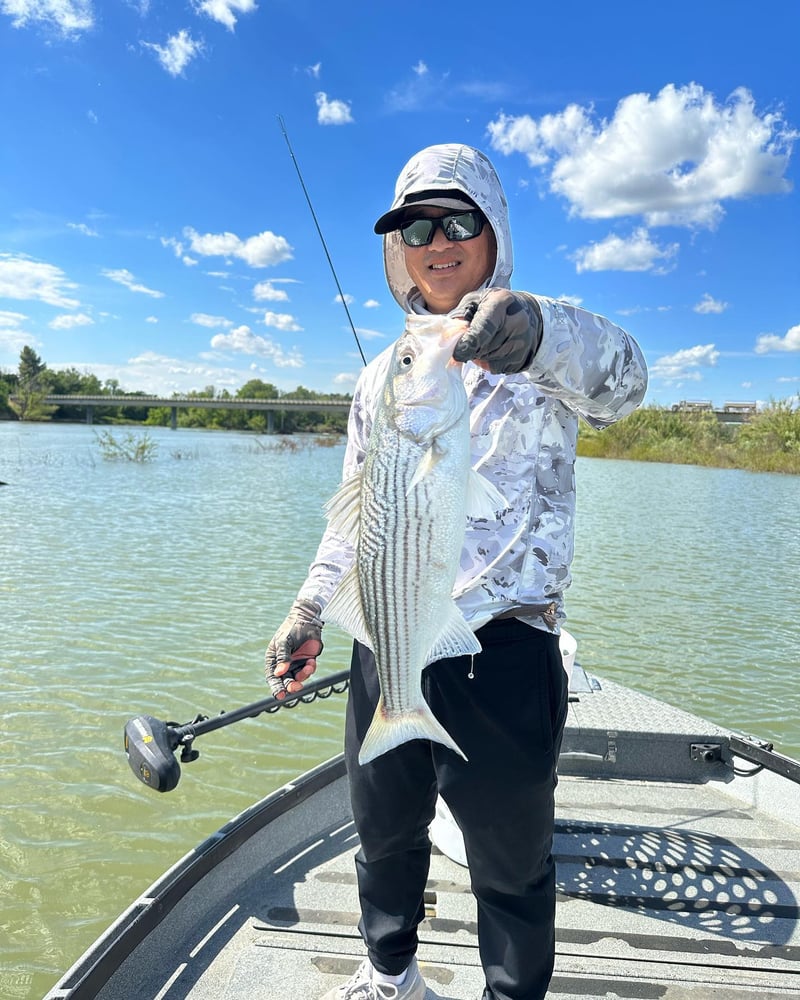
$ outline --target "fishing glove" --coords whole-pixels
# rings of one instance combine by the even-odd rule
[[[312,601],[299,599],[294,602],[288,615],[269,643],[265,657],[265,678],[275,698],[283,698],[290,690],[290,684],[307,678],[313,670],[299,679],[295,676],[311,661],[315,670],[317,657],[322,652],[323,644],[321,638],[323,623],[320,618],[321,608]],[[289,669],[281,675],[276,675],[276,668],[289,661]]]
[[[453,354],[454,361],[462,362],[472,360],[481,363],[493,373],[518,373],[529,367],[541,341],[543,325],[540,308],[534,297],[528,293],[512,291],[502,288],[492,288],[485,292],[472,292],[465,296],[453,312],[454,317],[463,317],[469,321],[469,327],[456,344]]]

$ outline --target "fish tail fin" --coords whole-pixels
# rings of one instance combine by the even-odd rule
[[[422,701],[415,706],[400,713],[394,714],[387,713],[381,697],[359,753],[359,764],[363,765],[404,743],[414,739],[425,739],[437,742],[452,750],[466,760],[466,756],[460,748],[435,717],[426,702]]]

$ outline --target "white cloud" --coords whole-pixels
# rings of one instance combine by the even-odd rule
[[[303,329],[291,314],[279,313],[266,311],[262,321],[265,326],[272,327],[287,332],[297,332]]]
[[[84,223],[75,223],[67,222],[67,227],[81,233],[82,234],[89,237],[99,237],[99,233]]]
[[[414,73],[418,76],[425,76],[428,72],[428,66],[420,59],[417,64],[412,68]]]
[[[321,62],[318,62],[315,64],[307,67],[306,70],[307,74],[317,79],[320,77],[321,69]]]
[[[77,299],[68,296],[68,292],[78,287],[74,282],[69,281],[63,271],[54,265],[35,260],[25,255],[16,255],[8,253],[0,253],[0,298],[7,298],[23,300],[38,300],[61,308],[72,309],[81,305]]]
[[[345,293],[344,295],[338,294],[334,297],[333,302],[339,304],[352,305],[355,300],[353,296],[349,294]]]
[[[720,314],[728,308],[728,303],[714,299],[710,294],[705,293],[701,301],[694,306],[693,310],[700,314],[709,314],[711,313]]]
[[[317,118],[318,123],[322,125],[341,125],[353,122],[350,105],[345,101],[334,99],[329,99],[326,93],[318,92],[315,96],[318,111]]]
[[[28,318],[25,314],[9,311],[0,310],[0,328],[14,328],[19,326],[22,322]]]
[[[71,329],[79,326],[94,325],[94,320],[86,314],[78,313],[76,314],[64,314],[56,317],[48,324],[50,328],[58,330]]]
[[[137,282],[134,275],[128,269],[102,269],[101,273],[106,278],[127,288],[132,292],[144,294],[154,298],[164,298],[166,294],[160,291],[151,289]]]
[[[145,322],[151,324],[157,324],[159,321],[158,317],[154,316],[150,316],[146,317]]]
[[[213,337],[210,344],[214,350],[229,351],[251,355],[256,355],[268,358],[278,367],[286,367],[299,368],[304,366],[302,355],[295,351],[285,353],[280,345],[269,339],[253,333],[248,326],[243,325],[234,329],[228,334],[219,334]]]
[[[293,258],[292,247],[285,238],[268,231],[263,232],[243,240],[233,233],[227,232],[219,234],[200,234],[191,227],[186,227],[183,231],[192,251],[202,256],[221,256],[227,258],[239,258],[252,267],[269,267]]]
[[[264,281],[255,285],[253,289],[253,296],[256,301],[289,301],[289,295],[285,290],[274,287],[273,281]]]
[[[670,355],[665,355],[649,367],[649,373],[652,378],[659,378],[669,383],[685,380],[692,381],[700,381],[702,377],[700,369],[716,366],[720,353],[713,344],[709,344],[680,350]]]
[[[374,299],[367,299],[363,304],[363,308],[371,309],[380,307],[380,303]]]
[[[800,134],[789,127],[780,111],[758,113],[751,92],[740,87],[722,104],[696,83],[681,87],[669,84],[653,98],[646,93],[632,94],[620,101],[611,120],[596,120],[593,108],[570,105],[562,112],[537,119],[502,115],[487,125],[493,148],[505,154],[521,153],[548,177],[550,189],[570,202],[570,214],[588,218],[610,218],[641,214],[649,225],[681,224],[714,227],[724,213],[723,202],[748,196],[787,193],[792,185],[785,176],[793,144]]]
[[[194,313],[191,317],[191,322],[207,328],[216,328],[220,327],[227,328],[233,326],[233,322],[225,318],[202,313]]]
[[[194,0],[193,6],[199,14],[203,14],[222,24],[233,32],[236,22],[236,14],[246,14],[254,12],[257,8],[254,0]]]
[[[0,12],[12,17],[12,27],[21,28],[33,23],[56,27],[65,37],[76,37],[82,32],[90,30],[94,25],[93,9],[91,0],[0,0]]]
[[[386,339],[386,334],[368,328],[358,327],[357,332],[360,337],[367,340],[382,339]]]
[[[603,271],[607,270],[640,271],[654,270],[658,273],[666,273],[678,250],[678,244],[672,244],[662,247],[653,242],[646,228],[639,228],[627,239],[611,234],[601,241],[578,249],[570,258],[575,261],[578,273],[585,271]]]
[[[202,40],[194,40],[186,29],[181,29],[176,35],[170,36],[164,46],[158,44],[142,41],[141,45],[153,51],[164,69],[172,76],[182,75],[185,68],[191,61],[203,51],[204,47]]]
[[[759,336],[755,348],[755,352],[759,354],[764,354],[772,351],[787,352],[800,352],[800,324],[798,324],[788,330],[783,338],[776,335],[768,334]]]
[[[356,373],[343,372],[336,375],[333,379],[334,384],[344,386],[354,386],[358,380],[358,374]]]

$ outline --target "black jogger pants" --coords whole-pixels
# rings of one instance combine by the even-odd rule
[[[423,692],[435,715],[463,750],[468,762],[441,745],[422,740],[408,742],[363,766],[358,763],[358,752],[378,702],[379,688],[374,658],[368,648],[354,644],[346,725],[345,748],[354,817],[361,844],[356,860],[361,909],[360,930],[375,968],[388,974],[400,974],[408,965],[417,948],[417,926],[424,916],[423,894],[429,870],[430,846],[428,827],[434,815],[437,792],[446,800],[464,835],[472,890],[477,901],[479,950],[488,985],[496,1000],[541,1000],[546,993],[554,962],[555,868],[551,857],[557,761],[567,706],[567,678],[562,666],[557,637],[513,619],[493,621],[476,633],[483,648],[473,661],[468,656],[434,662],[422,673]]]

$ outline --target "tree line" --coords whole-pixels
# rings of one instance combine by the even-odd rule
[[[82,422],[86,420],[86,407],[47,405],[45,400],[48,395],[122,396],[133,401],[149,394],[123,391],[116,379],[100,380],[96,375],[71,368],[52,370],[30,346],[22,347],[17,372],[0,372],[0,419],[46,421]],[[243,409],[220,409],[190,406],[177,410],[178,427],[244,430],[264,433],[268,426],[268,413]],[[181,398],[232,400],[247,399],[350,402],[348,394],[322,394],[299,385],[293,392],[282,392],[274,385],[259,379],[251,379],[234,393],[208,386],[202,390],[183,394]],[[306,412],[278,411],[273,413],[275,429],[282,433],[306,432],[323,433],[345,433],[348,414],[316,411],[311,406]],[[109,424],[118,423],[169,426],[172,418],[171,407],[134,406],[128,403],[124,405],[93,405],[93,422]]]

